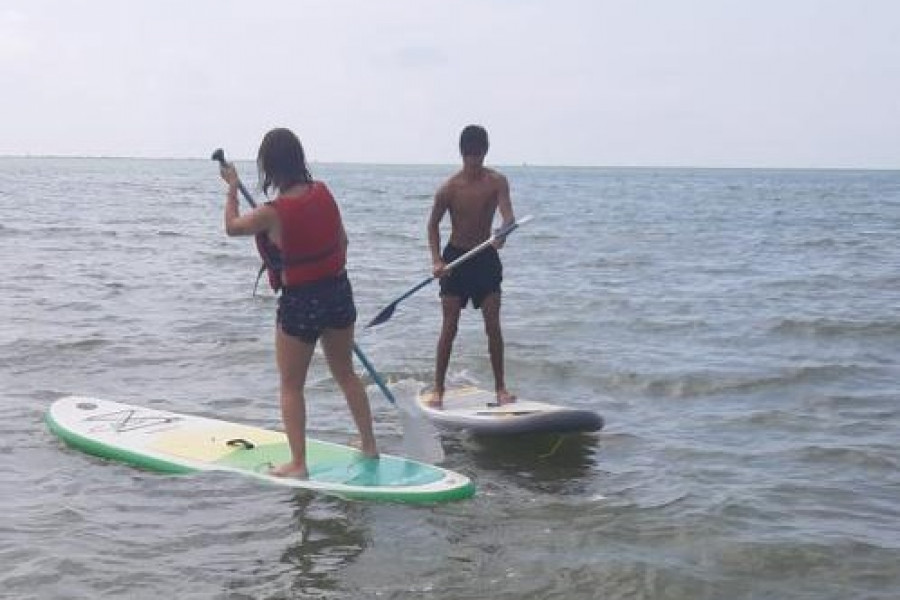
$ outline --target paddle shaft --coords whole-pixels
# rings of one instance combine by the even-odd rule
[[[521,225],[529,221],[533,218],[529,215],[503,226],[489,238],[474,247],[445,266],[444,270],[449,271],[474,257],[496,241],[504,238]],[[383,323],[389,320],[398,304],[435,280],[438,276],[433,275],[426,278],[407,291],[384,308],[367,324],[366,328]]]
[[[480,252],[484,250],[496,241],[503,239],[520,225],[530,220],[531,216],[526,216],[520,220],[509,223],[503,226],[489,238],[465,253],[453,261],[446,265],[445,270],[451,270],[455,267],[470,259]]]
[[[356,342],[353,343],[353,351],[356,356],[389,402],[396,405],[396,400],[392,393],[381,378],[379,374],[363,352]]]
[[[472,258],[476,255],[484,250],[496,240],[500,236],[493,236],[479,244],[445,266],[445,271],[449,271]],[[394,305],[407,298],[439,277],[433,275],[428,277],[405,293],[394,302]],[[505,233],[511,232],[511,229]]]
[[[238,177],[237,183],[239,190],[246,201],[252,208],[256,208],[256,203],[239,178]],[[224,151],[221,149],[217,149],[213,154],[211,158],[220,163],[221,167],[225,168],[228,164],[225,158]]]

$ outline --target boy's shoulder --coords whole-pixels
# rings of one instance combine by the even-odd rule
[[[499,182],[506,180],[506,176],[498,170],[491,168],[485,168],[486,172],[491,180]]]
[[[477,182],[470,181],[463,170],[459,170],[449,177],[442,185],[442,187],[477,185]],[[482,181],[486,180],[490,182],[499,182],[506,181],[506,176],[496,169],[484,167],[483,171],[485,176]]]

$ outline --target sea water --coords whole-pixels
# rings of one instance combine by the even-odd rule
[[[503,317],[508,385],[521,396],[599,411],[608,422],[600,435],[480,439],[461,434],[444,435],[445,465],[474,479],[479,493],[470,501],[426,507],[354,502],[260,486],[256,481],[226,475],[167,476],[105,461],[66,448],[48,432],[42,417],[52,400],[67,394],[83,394],[280,429],[273,350],[274,299],[263,283],[252,293],[259,262],[250,240],[224,237],[222,223],[223,185],[211,160],[3,158],[0,175],[0,596],[12,598],[443,598],[896,599],[900,589],[900,172],[505,167],[517,214],[536,217],[510,237],[504,249]],[[349,266],[362,324],[431,271],[425,225],[435,190],[454,166],[312,165],[339,200],[349,237]],[[435,284],[404,301],[387,325],[357,334],[360,345],[403,400],[431,381],[441,311]],[[356,434],[340,393],[317,354],[307,386],[310,435],[344,443]],[[480,313],[466,310],[450,365],[451,378],[493,386]],[[386,452],[403,450],[401,417],[367,378],[380,443]],[[255,191],[254,165],[239,162],[239,172]]]

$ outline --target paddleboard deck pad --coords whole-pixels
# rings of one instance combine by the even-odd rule
[[[594,432],[603,428],[604,419],[594,411],[569,408],[548,403],[519,399],[512,403],[497,406],[495,393],[471,385],[446,389],[441,408],[435,408],[429,404],[433,398],[433,391],[421,390],[417,396],[417,402],[422,411],[437,425],[447,429],[466,430],[476,434],[499,435],[542,433],[563,433]]]
[[[378,459],[369,458],[356,449],[339,444],[307,438],[307,465],[310,477],[306,480],[272,476],[268,472],[272,467],[289,461],[291,456],[285,433],[209,418],[172,412],[83,396],[68,396],[53,402],[45,415],[49,430],[69,445],[87,453],[155,471],[170,473],[193,473],[203,471],[226,471],[247,475],[272,484],[316,491],[355,500],[379,500],[416,503],[433,503],[468,498],[474,494],[474,485],[467,477],[449,470],[401,457],[382,454]]]

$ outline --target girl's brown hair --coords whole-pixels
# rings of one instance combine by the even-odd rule
[[[299,138],[291,131],[285,128],[277,128],[268,132],[264,137],[259,148],[257,159],[257,165],[262,188],[264,193],[268,195],[269,188],[273,187],[280,191],[286,190],[292,186],[301,183],[311,183],[313,180],[306,163],[305,154]]]

